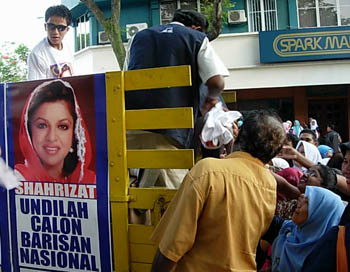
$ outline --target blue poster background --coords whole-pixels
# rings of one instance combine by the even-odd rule
[[[33,222],[30,218],[40,220],[47,218],[50,222],[54,222],[55,216],[30,216],[26,219],[20,212],[24,212],[23,203],[51,203],[64,203],[61,205],[80,205],[87,204],[83,207],[93,207],[97,212],[96,222],[92,221],[89,225],[95,225],[96,233],[91,234],[91,230],[85,241],[97,239],[97,246],[92,242],[86,246],[87,249],[91,246],[99,248],[99,256],[89,256],[97,260],[89,271],[112,271],[110,220],[109,201],[108,166],[106,109],[105,74],[98,74],[85,76],[65,78],[73,87],[88,129],[91,140],[94,144],[92,163],[96,177],[96,192],[97,198],[91,200],[72,198],[65,200],[61,197],[47,197],[40,195],[22,195],[17,193],[21,190],[12,190],[8,199],[5,193],[1,192],[0,199],[1,207],[7,207],[1,210],[0,217],[5,218],[4,213],[11,214],[11,232],[5,220],[0,220],[1,232],[1,242],[3,271],[21,271],[21,267],[35,271],[67,271],[62,266],[58,267],[56,262],[46,261],[48,255],[38,261],[33,257],[27,259],[31,262],[28,266],[23,265],[23,256],[19,257],[19,250],[22,254],[24,241],[30,241],[23,238],[27,234],[22,222],[28,222],[28,228],[34,231]],[[1,121],[5,124],[5,117],[7,121],[6,131],[2,131],[1,140],[1,145],[5,146],[4,140],[7,136],[8,162],[12,168],[21,156],[18,145],[13,141],[18,134],[19,114],[22,109],[28,95],[33,89],[44,81],[29,81],[24,82],[8,84],[6,91],[6,117],[3,109],[0,115]],[[56,250],[55,257],[62,256],[61,250]],[[4,108],[4,99],[0,99],[0,106]],[[57,266],[53,268],[44,268],[48,264]],[[39,253],[43,245],[36,244],[36,248],[40,248]],[[33,239],[29,245],[24,245],[28,247],[34,245]],[[85,187],[78,184],[69,186]],[[59,215],[56,220],[63,220]],[[31,184],[31,182],[25,182],[22,184]],[[6,206],[9,200],[10,207]],[[86,266],[81,266],[87,271]],[[20,105],[21,109],[15,109]],[[42,183],[44,187],[46,182],[41,182]],[[72,222],[77,219],[71,218]]]
[[[8,209],[8,192],[0,186],[0,208],[1,206],[0,213],[0,254],[1,258],[0,263],[2,271],[10,271],[11,267],[11,258],[10,254],[11,250],[10,239]],[[2,124],[0,128],[0,144],[2,152],[1,157],[6,160],[8,152],[5,135],[6,124],[5,111],[4,113],[5,107],[5,84],[0,84],[0,123]]]

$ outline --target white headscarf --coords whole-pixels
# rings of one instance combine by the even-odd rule
[[[305,157],[310,161],[317,164],[318,162],[322,163],[322,157],[317,147],[316,146],[305,141],[299,141],[296,147],[297,151],[299,149],[300,145],[303,145],[304,147]],[[301,169],[303,173],[304,172],[307,170],[305,167],[302,167]]]
[[[316,119],[311,119],[310,125],[310,129],[312,130],[316,130],[318,126],[317,121]]]
[[[290,167],[288,163],[285,159],[277,157],[276,157],[272,159],[272,162],[273,166],[278,167],[284,169],[288,168]]]

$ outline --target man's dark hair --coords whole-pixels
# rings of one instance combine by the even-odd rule
[[[330,160],[328,161],[327,166],[332,168],[336,168],[340,170],[341,170],[342,164],[344,159],[342,153],[334,153]]]
[[[327,123],[327,127],[331,129],[332,130],[336,129],[335,128],[335,125],[332,123]]]
[[[311,134],[314,141],[318,140],[317,139],[317,137],[314,131],[310,129],[303,129],[300,133],[300,135],[304,133]]]
[[[47,22],[51,16],[56,16],[65,18],[68,26],[71,24],[72,19],[72,15],[70,11],[66,6],[62,5],[55,5],[57,6],[52,6],[47,9],[45,13],[45,22]]]
[[[291,133],[287,133],[287,140],[291,142],[292,142],[293,148],[297,148],[296,147],[299,141],[299,139],[295,134]]]
[[[267,163],[280,152],[286,137],[286,134],[283,128],[281,120],[275,113],[263,110],[255,110],[249,112],[245,119],[235,143],[239,145],[240,150],[246,152],[250,153],[254,157],[260,159],[263,163]]]
[[[202,28],[202,32],[206,32],[208,28],[208,21],[204,15],[194,10],[191,10],[179,9],[177,10],[176,10],[172,21],[174,21],[182,23],[186,26],[189,27],[193,26],[198,26]]]
[[[350,141],[348,142],[342,143],[340,146],[341,151],[343,156],[345,157],[347,151],[350,151]]]
[[[336,168],[332,168],[328,166],[320,164],[319,164],[314,167],[319,171],[322,180],[321,185],[323,187],[331,190],[335,189],[335,187],[337,183],[337,179],[336,175],[343,175],[341,171],[342,170],[340,170]]]

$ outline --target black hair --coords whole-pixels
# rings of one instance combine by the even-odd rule
[[[320,125],[318,128],[320,129],[318,130],[320,134],[320,136],[326,136],[327,132],[327,125]]]
[[[336,174],[340,175],[344,175],[343,174],[340,169],[335,168],[331,168],[331,167],[320,164],[316,165],[315,168],[319,171],[322,181],[321,183],[322,187],[332,190],[335,189],[335,186],[337,182],[337,179]]]
[[[194,25],[194,26],[198,26],[202,28],[202,32],[206,32],[208,28],[208,21],[204,15],[194,10],[191,10],[180,9],[176,10],[173,18],[172,21],[183,23],[185,26],[190,27]]]
[[[235,143],[235,144],[239,145],[240,150],[250,153],[254,157],[260,159],[263,163],[267,163],[281,151],[284,142],[286,138],[286,134],[283,128],[281,119],[275,113],[264,110],[255,110],[249,112],[245,119]]]
[[[318,139],[318,145],[326,145],[330,147],[332,147],[332,145],[329,139],[324,136],[320,136]]]
[[[70,11],[66,6],[62,5],[55,5],[57,6],[52,6],[47,9],[45,13],[45,22],[47,22],[48,21],[50,17],[54,16],[63,17],[65,20],[66,18],[67,26],[68,26],[71,24],[72,20],[72,15]]]
[[[335,129],[335,125],[332,123],[327,123],[327,127],[333,130]]]
[[[44,86],[33,96],[30,104],[28,107],[28,120],[27,127],[30,137],[32,137],[31,128],[31,122],[34,114],[39,107],[41,105],[46,102],[66,101],[69,106],[69,111],[73,118],[73,130],[74,130],[77,118],[75,107],[75,101],[72,89],[66,86],[60,81],[54,81],[49,84]],[[73,152],[68,153],[64,160],[63,170],[63,174],[67,176],[73,172],[78,162],[77,149],[77,139],[74,137],[72,144]]]
[[[303,129],[300,133],[300,135],[304,133],[311,134],[314,141],[318,140],[317,139],[316,133],[312,130],[310,129]]]
[[[328,167],[335,168],[341,170],[342,164],[344,159],[342,153],[336,152],[338,153],[334,153],[332,157],[330,159],[327,164]]]
[[[342,143],[340,146],[341,151],[343,156],[345,157],[347,151],[350,151],[350,142],[344,142],[346,143]]]
[[[295,134],[291,133],[287,133],[287,140],[292,142],[293,149],[294,147],[295,149],[299,141],[299,139]]]

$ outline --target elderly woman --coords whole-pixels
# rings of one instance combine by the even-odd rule
[[[278,236],[273,243],[272,254],[272,271],[295,272],[301,271],[304,261],[312,251],[313,247],[324,234],[332,227],[338,225],[345,208],[345,207],[339,196],[324,188],[311,186],[306,186],[306,192],[299,197],[297,206],[293,215],[292,220],[286,220],[283,224]]]
[[[305,261],[303,265],[302,272],[313,272],[315,271],[320,272],[339,271],[337,272],[346,271],[344,272],[350,271],[345,267],[350,267],[350,206],[348,206],[344,212],[339,226],[332,227],[317,243],[314,247],[312,251],[308,256]]]

